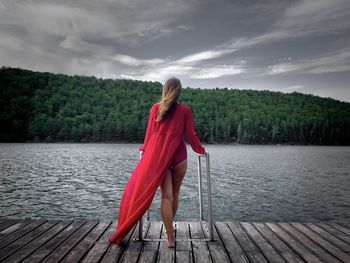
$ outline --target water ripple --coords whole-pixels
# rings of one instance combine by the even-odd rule
[[[350,222],[350,178],[350,147],[310,146],[257,146],[207,145],[206,149],[210,152],[211,162],[213,210],[215,220],[264,221],[311,221]],[[1,216],[9,217],[84,218],[108,219],[117,217],[117,210],[121,195],[127,181],[138,161],[138,144],[28,144],[16,143],[12,144],[2,143],[0,147],[0,193],[2,200],[0,207]],[[194,220],[199,217],[196,155],[187,144],[188,156],[188,170],[181,189],[181,199],[176,220]],[[150,210],[152,219],[159,220],[160,195],[158,190]],[[204,179],[203,186],[205,216],[207,211],[206,184]],[[203,162],[203,173],[206,167]]]

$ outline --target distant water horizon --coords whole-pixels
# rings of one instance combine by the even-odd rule
[[[126,140],[125,141],[119,140],[121,141],[79,141],[81,142],[75,141],[54,141],[50,142],[40,141],[26,141],[4,142],[0,142],[0,144],[16,144],[20,143],[29,144],[133,144],[142,145],[144,141],[140,142],[134,141],[130,142]],[[263,144],[265,143],[256,144],[258,143],[251,144],[247,143],[229,142],[207,143],[203,142],[202,141],[203,145],[226,145],[247,146],[330,146],[330,147],[334,146],[339,147],[343,146],[344,147],[350,147],[350,145],[340,145],[320,144],[305,144],[291,143],[287,142],[285,143],[269,143]]]
[[[258,145],[232,144],[223,144],[203,144],[210,154],[211,164],[213,211],[214,221],[229,220],[275,222],[316,222],[321,221],[350,223],[350,163],[350,146],[289,145],[283,144]],[[127,181],[138,161],[139,155],[138,147],[141,143],[116,143],[110,142],[90,143],[69,142],[41,143],[0,143],[0,194],[3,200],[0,205],[0,216],[12,218],[54,218],[58,219],[75,218],[104,219],[116,218],[121,195]],[[199,220],[196,153],[187,144],[188,158],[188,170],[181,189],[179,210],[175,220]],[[160,220],[159,208],[160,202],[158,190],[150,210],[152,220]],[[206,209],[206,191],[204,191],[204,208]],[[205,166],[203,161],[202,168],[205,182]]]

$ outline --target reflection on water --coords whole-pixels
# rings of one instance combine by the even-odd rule
[[[316,146],[265,146],[205,145],[210,154],[211,160],[212,188],[214,220],[265,221],[320,221],[349,222],[350,218],[350,161],[350,147]],[[134,170],[139,158],[138,144],[29,144],[17,143],[13,144],[1,143],[0,148],[0,193],[1,199],[0,210],[1,216],[17,218],[27,217],[66,218],[88,218],[109,219],[117,216],[117,209],[122,192],[128,178]],[[195,220],[199,217],[196,155],[188,144],[188,171],[181,189],[181,199],[176,220]],[[160,221],[159,208],[159,190],[151,207],[151,218]],[[206,199],[204,199],[204,208],[206,208]],[[203,161],[203,172],[205,172],[205,166]]]

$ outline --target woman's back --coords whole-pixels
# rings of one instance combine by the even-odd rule
[[[194,129],[193,116],[192,110],[189,106],[177,103],[174,110],[160,122],[155,121],[157,111],[160,105],[159,103],[155,103],[152,107],[150,113],[150,117],[152,121],[152,134],[157,133],[167,133],[169,136],[180,137],[189,143],[194,151],[201,154],[205,152],[205,150],[197,136],[197,135]]]
[[[170,133],[174,136],[183,136],[185,124],[186,115],[188,106],[187,106],[180,104],[176,104],[174,110],[160,122],[157,122],[154,120],[155,129],[154,132]],[[153,106],[156,113],[160,105],[159,103],[155,103]],[[154,118],[156,118],[156,114],[155,113]]]

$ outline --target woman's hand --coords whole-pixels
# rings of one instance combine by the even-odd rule
[[[206,156],[207,155],[207,151],[203,152],[205,153],[196,153],[199,155]]]

